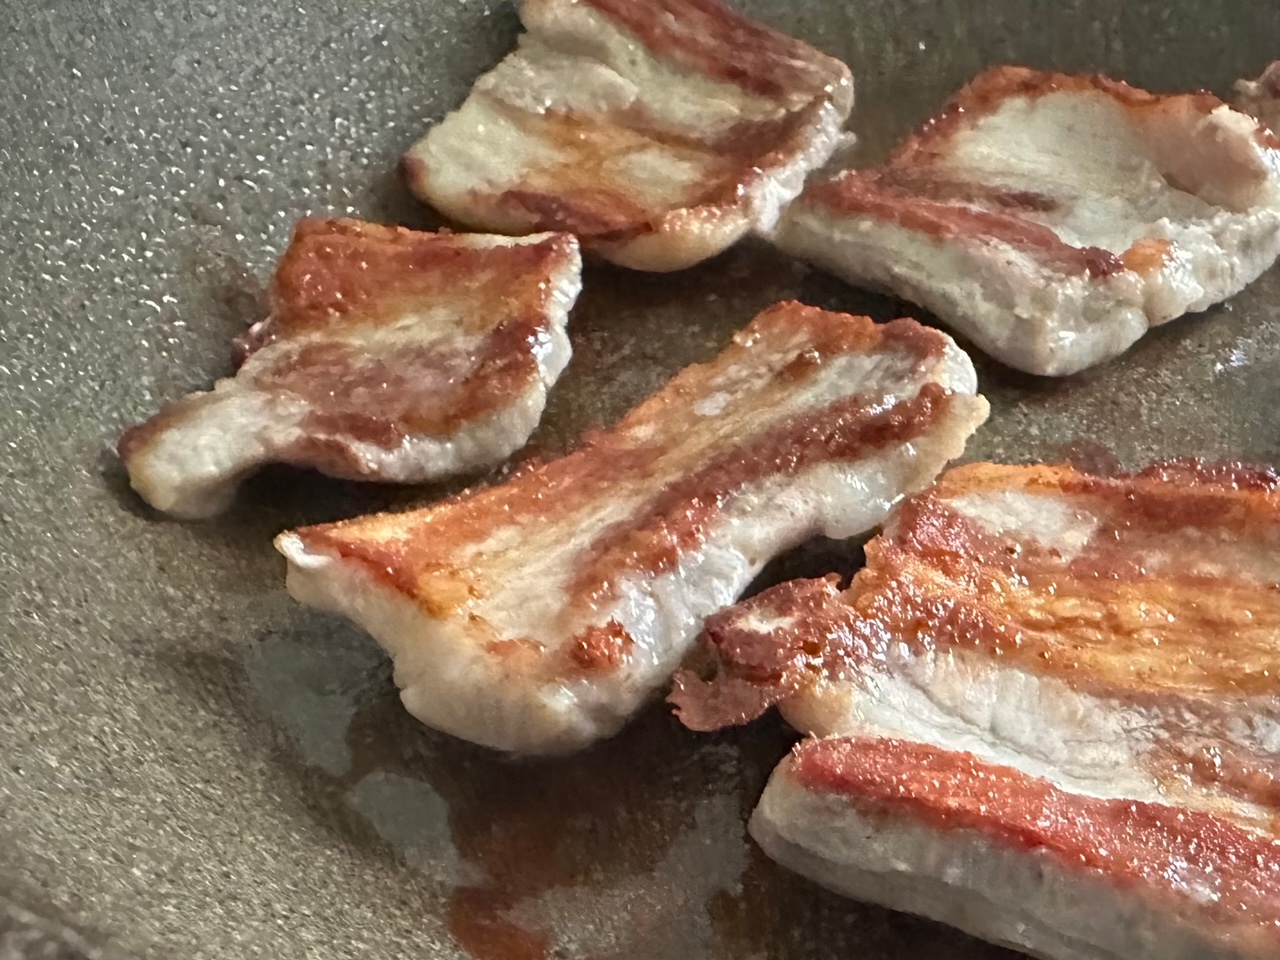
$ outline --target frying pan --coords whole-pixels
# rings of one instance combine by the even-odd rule
[[[297,217],[329,211],[429,227],[432,216],[407,196],[393,171],[397,155],[512,45],[519,26],[510,3],[433,0],[53,0],[7,0],[0,8],[0,271],[0,955],[73,956],[336,958],[568,958],[992,960],[1003,953],[941,927],[830,895],[767,862],[745,838],[744,818],[792,736],[775,720],[710,738],[687,734],[657,704],[615,740],[579,756],[548,762],[512,762],[424,729],[400,709],[384,656],[355,628],[300,608],[286,596],[270,536],[285,527],[419,502],[446,491],[360,486],[279,469],[251,481],[228,516],[202,525],[167,522],[132,497],[110,447],[121,428],[229,370],[229,339],[260,313],[263,284]],[[871,161],[981,67],[1000,62],[1112,73],[1154,90],[1227,89],[1280,52],[1280,4],[1255,0],[808,0],[740,0],[746,10],[845,59],[856,72],[862,158]],[[1114,362],[1065,381],[1018,376],[977,358],[994,416],[969,446],[969,458],[1140,463],[1184,454],[1280,463],[1280,273],[1273,272],[1226,306],[1167,325]],[[575,356],[529,452],[559,452],[586,427],[611,421],[686,363],[710,357],[757,309],[784,297],[888,319],[912,308],[862,293],[751,243],[679,276],[645,276],[593,265],[572,324]],[[856,545],[812,545],[771,568],[768,578],[857,567]]]

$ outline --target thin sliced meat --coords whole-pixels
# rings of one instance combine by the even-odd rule
[[[684,268],[724,250],[755,226],[773,226],[780,208],[799,193],[807,173],[827,160],[842,139],[841,128],[853,105],[849,68],[803,43],[738,14],[719,0],[522,0],[520,14],[527,30],[516,51],[478,80],[464,105],[430,130],[405,158],[407,181],[418,196],[458,222],[507,234],[561,229],[579,235],[588,250],[628,267],[660,271]]]
[[[589,436],[578,450],[562,459],[524,469],[505,482],[411,513],[370,517],[283,534],[276,545],[289,560],[289,590],[304,603],[346,615],[369,631],[391,653],[404,704],[421,721],[464,738],[508,751],[559,753],[612,734],[671,677],[708,615],[732,602],[772,556],[814,535],[849,536],[879,524],[894,501],[929,482],[987,415],[969,359],[944,335],[904,319],[885,325],[787,302],[764,311],[711,363],[688,368],[611,430]]]
[[[833,578],[786,583],[710,619],[706,632],[717,667],[714,678],[679,677],[674,698],[686,723],[702,730],[751,718],[775,702],[798,730],[830,739],[806,743],[776,771],[753,820],[753,834],[774,858],[842,892],[951,923],[973,934],[1054,960],[1264,959],[1280,947],[1280,557],[1280,477],[1270,471],[1184,460],[1103,479],[1063,467],[973,465],[956,468],[894,511],[882,535],[866,546],[867,564],[843,594]]]
[[[561,233],[516,239],[481,235],[419,233],[355,220],[303,220],[278,267],[271,294],[271,314],[237,343],[243,361],[235,376],[164,407],[154,418],[123,433],[118,449],[135,489],[154,507],[184,518],[208,517],[228,507],[241,480],[266,463],[279,462],[313,468],[337,477],[405,483],[419,482],[496,465],[523,446],[540,419],[548,392],[571,357],[565,322],[581,287],[581,261],[576,239]]]
[[[1272,131],[1206,93],[1161,97],[1112,80],[1001,66],[980,75],[878,168],[848,171],[811,183],[778,225],[777,245],[858,285],[877,286],[921,305],[1004,364],[1039,375],[1067,375],[1121,354],[1152,326],[1213,305],[1241,291],[1273,263],[1280,250],[1280,151]]]
[[[867,564],[844,594],[831,579],[783,584],[709,620],[706,633],[718,665],[715,678],[679,677],[675,697],[687,725],[703,729],[740,722],[779,702],[787,719],[804,733],[917,739],[1020,767],[1085,793],[1177,802],[1262,822],[1280,813],[1280,479],[1271,472],[1186,462],[1162,465],[1133,476],[1099,478],[1062,467],[965,466],[947,472],[934,486],[898,507],[882,535],[867,546]]]
[[[1261,832],[1224,817],[1164,802],[1106,798],[1066,790],[1014,766],[995,764],[972,754],[909,741],[840,738],[804,741],[775,771],[752,818],[749,832],[772,858],[840,893],[948,923],[976,936],[1050,960],[1271,960],[1280,954],[1280,842],[1273,829]]]
[[[1269,65],[1256,80],[1241,80],[1236,83],[1236,106],[1241,110],[1255,117],[1270,128],[1273,133],[1280,132],[1280,59]]]

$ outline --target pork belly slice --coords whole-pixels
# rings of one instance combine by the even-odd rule
[[[581,259],[576,239],[561,233],[522,238],[419,232],[350,220],[302,220],[277,269],[271,293],[271,314],[236,343],[242,362],[236,375],[164,407],[155,417],[123,433],[118,448],[135,490],[155,508],[185,518],[209,517],[228,507],[241,480],[264,464],[278,462],[313,468],[336,477],[404,483],[420,482],[496,465],[524,444],[540,420],[549,390],[571,358],[565,322],[581,287]]]
[[[1262,833],[1226,817],[1165,803],[1102,798],[1067,790],[1017,767],[996,764],[969,753],[899,739],[832,739],[803,741],[775,771],[750,822],[750,833],[773,859],[843,894],[943,921],[976,936],[1050,960],[1271,960],[1280,954],[1280,843],[1273,829]]]
[[[1063,467],[968,465],[946,472],[934,486],[896,508],[882,535],[867,545],[867,564],[843,594],[833,579],[786,583],[710,619],[706,631],[716,670],[709,680],[682,675],[673,694],[686,725],[703,730],[745,721],[778,702],[787,720],[806,734],[902,738],[973,753],[988,762],[1014,765],[1084,794],[1175,802],[1260,823],[1280,818],[1280,480],[1273,472],[1189,462],[1162,464],[1135,475],[1103,479]]]
[[[1239,80],[1235,86],[1236,96],[1236,106],[1242,111],[1255,117],[1263,123],[1273,132],[1280,132],[1280,59],[1270,64],[1256,80]]]
[[[1003,66],[981,74],[878,168],[846,171],[811,183],[782,219],[775,237],[778,246],[859,285],[882,288],[923,306],[1004,364],[1041,375],[1068,375],[1122,353],[1151,327],[1210,306],[1240,291],[1273,263],[1280,249],[1280,153],[1268,129],[1209,94],[1157,96],[1116,81]]]
[[[624,266],[657,272],[684,268],[723,251],[754,227],[774,225],[780,208],[800,193],[806,173],[825,162],[842,140],[841,128],[853,105],[852,79],[845,64],[736,12],[719,0],[522,0],[519,13],[527,30],[513,53],[477,81],[464,105],[430,130],[407,154],[404,166],[411,190],[450,218],[473,227],[514,234],[558,229],[579,235],[588,250]]]
[[[672,675],[708,615],[732,602],[771,557],[817,534],[843,538],[876,526],[899,497],[928,483],[987,416],[970,361],[945,335],[904,319],[888,325],[786,302],[764,311],[711,363],[689,367],[610,430],[594,434],[565,458],[523,469],[506,481],[415,512],[369,517],[285,533],[276,544],[289,561],[288,589],[304,603],[345,615],[370,632],[390,652],[406,709],[428,725],[491,747],[522,753],[565,752],[614,733]]]

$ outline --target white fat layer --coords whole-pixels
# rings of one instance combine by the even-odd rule
[[[1049,213],[1019,212],[1028,219],[1040,220],[1071,246],[1095,246],[1120,254],[1149,233],[1153,225],[1163,222],[1182,223],[1211,219],[1218,210],[1198,197],[1172,188],[1148,155],[1142,133],[1129,122],[1126,109],[1109,96],[1063,92],[1030,99],[1012,98],[953,137],[942,164],[944,169],[966,179],[1013,189],[1032,190],[1053,197],[1071,197],[1066,207]]]
[[[653,56],[642,42],[586,3],[540,0],[522,4],[521,17],[531,37],[577,64],[599,65],[610,71],[612,84],[626,84],[633,95],[627,103],[611,103],[611,108],[637,106],[645,116],[671,130],[711,139],[726,133],[739,122],[767,120],[781,116],[787,107],[803,107],[806,97],[790,104],[753,94],[741,86],[677,68]],[[556,105],[573,108],[576,99],[586,96],[584,79],[595,74],[579,75],[566,61],[554,87],[558,99]]]
[[[891,807],[866,817],[843,797],[804,788],[792,775],[786,759],[773,774],[750,822],[750,834],[772,859],[841,894],[940,921],[988,941],[1054,960],[1271,960],[1264,947],[1254,948],[1229,925],[1216,924],[1197,911],[1217,897],[1219,877],[1189,862],[1174,880],[1182,894],[1175,902],[1151,896],[1139,885],[1117,883],[1101,872],[1072,865],[1041,850],[1011,847],[992,835],[961,828],[938,829]]]
[[[489,582],[502,584],[492,598],[481,596],[467,607],[467,616],[480,618],[502,636],[523,636],[537,640],[553,650],[588,623],[607,623],[609,612],[593,611],[588,620],[566,624],[562,618],[563,597],[568,595],[583,552],[606,529],[631,522],[656,492],[680,477],[687,468],[691,452],[709,442],[702,434],[668,440],[672,448],[641,483],[619,483],[610,498],[589,501],[566,523],[523,522],[496,526],[489,537],[460,550],[456,560],[460,566],[483,564]],[[749,422],[740,422],[730,404],[715,424],[715,445],[728,445],[729,438],[764,434],[768,429],[855,393],[871,398],[881,410],[914,396],[926,381],[935,379],[959,393],[976,393],[976,380],[969,359],[952,345],[944,359],[925,376],[913,369],[915,361],[910,354],[884,351],[848,354],[826,362],[821,373],[791,391],[768,412],[750,408]],[[771,366],[752,364],[742,371],[730,369],[723,376],[731,381],[711,384],[712,395],[726,391],[737,397],[748,396],[777,375]],[[836,500],[839,490],[819,490],[817,504],[794,503],[792,512],[810,524],[839,510],[858,509],[857,488]],[[530,557],[538,557],[538,577],[525,575]],[[764,562],[774,553],[762,547],[749,563]],[[741,536],[750,536],[754,525],[768,521],[752,517],[752,524],[743,524]],[[732,509],[751,511],[754,502],[745,496]],[[821,525],[843,527],[839,521],[822,519]],[[788,504],[801,494],[788,492]],[[565,537],[566,526],[576,533]],[[831,536],[850,536],[852,531]],[[772,534],[761,542],[771,543]]]
[[[1079,691],[1061,679],[1013,668],[979,652],[912,653],[903,647],[893,647],[881,669],[821,682],[782,704],[783,715],[796,729],[819,736],[885,737],[927,743],[946,750],[968,752],[987,762],[1012,767],[1072,792],[1095,797],[1172,802],[1265,824],[1273,813],[1213,787],[1157,781],[1148,770],[1147,755],[1155,748],[1171,743],[1231,746],[1273,765],[1280,765],[1280,721],[1274,698],[1242,697],[1216,702],[1212,711],[1197,710],[1197,704],[1124,702]]]
[[[1059,491],[1035,491],[1014,488],[960,495],[947,503],[991,534],[1057,552],[1064,561],[1072,561],[1100,529],[1102,520],[1087,498],[1064,497]],[[1130,545],[1130,557],[1152,576],[1175,571],[1202,577],[1267,584],[1280,582],[1280,535],[1258,530],[1243,538],[1227,529],[1206,529],[1188,525]]]
[[[951,506],[989,533],[1017,540],[1034,542],[1045,549],[1057,551],[1064,561],[1073,560],[1088,543],[1099,527],[1098,518],[1062,496],[1045,496],[1018,489],[1008,489],[995,492],[984,492],[961,496],[948,501]]]
[[[503,657],[486,649],[485,636],[538,637],[553,650],[571,634],[548,619],[563,603],[542,598],[558,590],[547,579],[555,557],[507,581],[498,631],[478,630],[471,615],[435,619],[398,592],[375,581],[356,566],[308,551],[294,535],[284,535],[278,545],[290,562],[288,587],[299,601],[347,616],[374,636],[394,658],[396,677],[406,708],[426,724],[488,746],[521,753],[562,753],[614,733],[669,677],[690,647],[705,617],[732,602],[773,555],[817,534],[845,537],[875,526],[901,497],[926,485],[946,461],[962,453],[965,439],[987,415],[984,400],[958,397],[949,421],[930,434],[859,461],[823,464],[790,479],[774,478],[736,494],[701,547],[685,554],[675,569],[657,577],[628,577],[617,585],[618,601],[593,618],[598,624],[617,619],[637,641],[622,666],[581,679],[512,673]]]
[[[781,249],[828,269],[852,283],[881,287],[924,306],[1005,364],[1041,375],[1067,375],[1120,354],[1151,327],[1224,300],[1255,280],[1280,255],[1280,169],[1274,152],[1260,149],[1251,120],[1222,107],[1207,116],[1192,110],[1162,114],[1141,127],[1109,96],[1064,92],[1031,99],[1013,98],[951,139],[941,170],[968,180],[1010,190],[1032,190],[1061,201],[1051,212],[1024,211],[1019,215],[1048,227],[1072,247],[1096,246],[1121,254],[1142,237],[1172,241],[1175,253],[1158,269],[1144,274],[1128,271],[1095,280],[1050,269],[1019,248],[975,235],[943,239],[875,217],[842,215],[802,201],[792,206],[774,238]],[[1179,152],[1174,133],[1183,133]]]
[[[567,693],[594,721],[593,737],[613,732],[666,681],[683,660],[707,617],[732,604],[771,558],[817,535],[843,539],[876,527],[902,497],[925,486],[945,462],[960,454],[972,425],[986,414],[971,407],[933,435],[858,462],[825,464],[807,472],[802,478],[773,481],[748,495],[737,496],[701,549],[689,553],[674,571],[654,579],[630,578],[619,587],[620,602],[608,613],[634,637],[650,640],[636,644],[631,654],[607,681],[585,680],[556,688],[558,696]]]
[[[793,204],[781,221],[774,242],[786,252],[827,269],[851,283],[885,290],[921,305],[976,343],[983,351],[1016,368],[1045,375],[1067,375],[1125,351],[1149,326],[1142,308],[1141,284],[1128,272],[1091,283],[1086,277],[1054,274],[1027,253],[991,240],[980,244],[945,242],[925,233],[866,216],[844,217],[802,203]]]
[[[268,369],[279,354],[335,338],[332,332],[294,338],[264,347],[249,359],[236,377],[220,380],[211,391],[185,397],[181,412],[127,462],[132,486],[155,508],[184,519],[213,517],[229,506],[241,481],[266,463],[297,462],[291,451],[307,438],[328,440],[345,448],[357,465],[344,477],[398,483],[420,482],[495,465],[520,448],[536,428],[545,407],[547,394],[571,358],[571,348],[566,330],[568,314],[581,289],[580,264],[576,258],[553,282],[546,335],[533,347],[540,376],[497,411],[464,423],[448,435],[409,434],[397,447],[387,448],[339,434],[320,435],[305,425],[312,406],[296,394],[257,389],[252,382],[256,371]],[[354,327],[337,335],[343,343],[361,347],[368,357],[395,356],[397,349],[450,343],[477,346],[481,338],[466,333],[465,295],[462,306],[428,308],[382,328]],[[477,238],[473,245],[540,242],[544,236],[525,239]]]
[[[597,252],[624,265],[647,270],[677,270],[721,251],[754,227],[773,229],[782,208],[799,194],[808,172],[822,165],[845,139],[840,132],[853,100],[850,86],[831,91],[799,147],[767,169],[743,169],[743,194],[719,207],[703,207],[709,188],[724,179],[726,158],[709,145],[743,125],[784,119],[788,112],[808,106],[809,95],[775,99],[756,95],[737,85],[679,69],[653,56],[643,44],[589,5],[561,0],[523,3],[522,17],[528,30],[514,52],[478,80],[465,104],[434,127],[409,152],[417,167],[410,186],[452,218],[486,229],[515,233],[531,230],[536,217],[500,200],[505,191],[532,187],[554,195],[557,189],[578,190],[593,175],[582,170],[575,142],[561,140],[552,128],[569,116],[585,121],[593,136],[622,138],[594,175],[607,182],[626,183],[629,196],[655,215],[656,233],[618,242],[598,242]],[[687,146],[658,137],[645,140],[639,129],[689,137]]]

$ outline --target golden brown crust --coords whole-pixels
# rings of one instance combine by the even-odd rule
[[[638,38],[653,55],[682,69],[735,85],[760,96],[781,100],[802,96],[820,96],[848,74],[843,65],[800,41],[745,16],[718,0],[587,0],[588,4],[621,25],[629,33]]]
[[[986,762],[971,754],[944,750],[925,744],[885,739],[828,739],[802,741],[788,759],[788,773],[807,789],[841,796],[867,816],[904,818],[941,831],[973,831],[1006,848],[1051,857],[1062,869],[1104,877],[1119,888],[1142,889],[1147,896],[1172,899],[1170,907],[1181,913],[1193,906],[1208,922],[1231,925],[1230,939],[1242,938],[1262,957],[1268,944],[1280,951],[1280,841],[1211,814],[1160,804],[1088,797],[1065,791],[1015,769]],[[1186,867],[1193,864],[1206,875],[1216,895],[1208,897],[1192,886]]]
[[[1213,462],[1192,457],[1158,462],[1135,473],[1101,477],[1066,466],[1041,465],[1019,466],[982,463],[961,465],[944,473],[926,495],[941,501],[972,494],[1018,488],[1036,492],[1089,496],[1103,503],[1125,535],[1138,535],[1142,529],[1155,532],[1222,527],[1230,534],[1263,538],[1276,536],[1280,518],[1280,477],[1274,469],[1235,462]]]
[[[1240,551],[1250,551],[1262,565],[1280,549],[1280,478],[1271,470],[1187,460],[1156,465],[1138,473],[1104,478],[1057,466],[963,465],[944,474],[932,488],[900,505],[884,534],[866,546],[867,564],[842,596],[832,581],[799,581],[781,585],[709,620],[704,636],[717,670],[711,681],[688,675],[678,678],[673,698],[686,725],[703,730],[746,721],[822,678],[879,670],[890,647],[921,656],[933,651],[988,658],[1035,675],[1054,675],[1078,690],[1122,703],[1178,705],[1167,714],[1211,712],[1228,698],[1275,697],[1280,673],[1280,583],[1238,567]],[[1045,510],[1061,505],[1097,520],[1077,553],[1068,556],[1032,537],[994,533],[964,512],[963,501],[987,499],[998,513],[1000,497],[1023,492],[1045,497]],[[1151,759],[1160,776],[1186,777],[1280,810],[1280,773],[1255,757],[1217,753],[1209,764],[1196,747],[1176,747]],[[1178,729],[1169,728],[1169,743],[1181,743]]]
[[[353,441],[392,450],[410,436],[448,436],[463,425],[495,413],[524,395],[540,376],[535,348],[549,335],[553,278],[565,274],[577,260],[576,241],[564,234],[526,243],[488,243],[448,232],[426,233],[354,220],[308,218],[297,224],[292,242],[278,264],[271,291],[271,315],[236,342],[242,364],[237,386],[307,403],[309,411],[296,445],[278,454],[282,460],[344,476],[362,476],[369,468],[352,450]],[[380,353],[367,345],[384,330],[421,311],[447,304],[456,326],[428,342],[406,343]],[[117,448],[126,464],[162,432],[183,421],[212,398],[202,394],[169,404],[151,419],[124,432]]]
[[[555,165],[526,172],[518,188],[505,190],[494,201],[503,213],[541,229],[564,230],[586,240],[617,244],[645,235],[683,229],[682,220],[694,212],[720,219],[747,215],[751,194],[775,171],[803,150],[819,117],[821,101],[778,118],[739,123],[725,135],[706,140],[656,129],[646,118],[547,113],[533,115],[508,107],[502,113],[529,137],[553,145],[559,159]],[[697,167],[701,172],[697,182],[682,196],[675,197],[676,208],[652,206],[637,199],[635,186],[620,158],[657,148],[670,152],[674,160]]]
[[[565,234],[526,244],[477,244],[466,236],[449,232],[428,233],[349,219],[308,218],[298,223],[293,240],[278,264],[272,288],[271,340],[321,329],[379,326],[400,316],[418,300],[444,293],[469,301],[467,333],[487,333],[505,314],[542,315],[550,295],[545,278],[564,269],[573,260],[573,239]]]
[[[892,349],[925,366],[946,349],[947,338],[910,320],[879,325],[866,318],[834,314],[792,303],[778,305],[762,313],[713,362],[686,368],[658,393],[634,409],[616,428],[589,436],[578,450],[559,460],[527,467],[503,482],[418,511],[306,528],[296,534],[308,550],[353,560],[436,616],[446,615],[493,588],[465,557],[499,529],[530,522],[540,528],[571,521],[579,511],[641,490],[645,504],[622,520],[586,535],[568,591],[568,604],[589,607],[606,599],[625,574],[660,574],[700,541],[731,494],[765,475],[794,473],[819,462],[849,458],[925,432],[947,409],[951,395],[929,383],[916,398],[883,410],[859,398],[836,400],[765,427],[755,423],[840,355]],[[721,392],[747,396],[733,400],[741,432],[730,443],[720,436],[718,419],[694,413],[695,402]],[[586,637],[583,644],[583,663],[610,660],[608,637]]]
[[[1199,571],[1188,557],[1169,556],[1160,569],[1149,566],[1165,547],[1188,546],[1194,537],[1251,537],[1259,552],[1279,543],[1280,516],[1275,485],[1263,491],[1204,482],[1177,471],[1163,481],[1143,476],[1095,478],[1062,468],[1042,468],[1024,481],[1006,470],[993,477],[962,469],[946,476],[936,489],[904,505],[890,534],[868,547],[868,567],[855,583],[856,608],[908,644],[970,646],[1035,671],[1056,673],[1087,688],[1110,687],[1133,694],[1265,694],[1273,691],[1280,657],[1272,644],[1280,631],[1280,586]],[[1078,555],[1068,558],[1031,541],[989,534],[945,501],[977,493],[994,480],[994,489],[1036,489],[1082,502],[1102,520]]]

